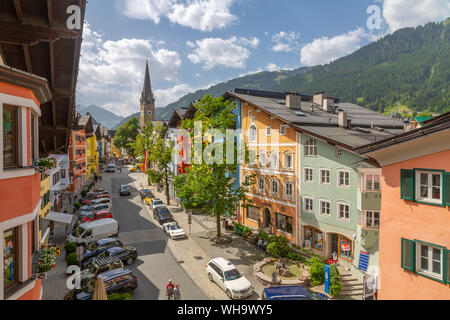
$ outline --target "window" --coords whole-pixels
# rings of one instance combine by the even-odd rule
[[[286,135],[286,125],[280,125],[280,135]]]
[[[306,143],[305,148],[305,156],[317,156],[318,152],[318,149],[316,140],[313,138],[309,138]]]
[[[350,220],[350,206],[347,204],[342,203],[338,203],[338,218],[342,220]]]
[[[433,171],[429,172],[425,171],[416,171],[416,181],[418,181],[418,185],[416,188],[416,199],[420,201],[435,203],[442,203],[442,173]]]
[[[18,256],[18,244],[17,229],[13,229],[3,232],[3,255],[4,259],[3,263],[4,273],[4,288],[7,288],[14,284],[17,280],[18,270],[18,263],[19,265]]]
[[[293,197],[293,183],[291,182],[286,182],[285,185],[285,189],[284,187],[285,193],[285,198],[288,199],[292,199]]]
[[[443,249],[420,243],[416,243],[416,252],[418,252],[417,259],[417,272],[432,276],[437,278],[442,279],[443,275]]]
[[[283,167],[286,169],[293,169],[293,157],[292,153],[285,153],[284,156],[284,163]]]
[[[253,111],[252,110],[248,110],[248,118],[252,119],[253,115]]]
[[[254,221],[259,221],[259,214],[260,208],[258,207],[248,207],[247,212],[247,218]]]
[[[305,237],[304,246],[308,248],[312,248],[321,251],[323,251],[323,233],[317,229],[315,228],[309,227],[305,227]]]
[[[350,173],[347,171],[338,171],[338,186],[341,187],[349,187],[350,185]]]
[[[35,122],[35,118],[32,114],[31,119],[31,142],[31,160],[32,162],[38,160],[37,158],[35,144],[36,140],[35,127],[36,127]]]
[[[269,136],[271,135],[271,127],[269,126],[267,126],[266,131],[266,135]]]
[[[324,185],[325,184],[330,184],[330,169],[320,169],[320,179],[319,177],[320,184]]]
[[[349,239],[341,235],[340,234],[338,238],[339,240],[339,258],[341,258],[348,261],[352,261],[352,241]]]
[[[381,178],[380,174],[372,173],[367,173],[369,174],[365,174],[365,190],[370,190],[379,191],[380,189],[380,184]]]
[[[279,155],[278,151],[275,151],[275,150],[271,152],[270,159],[270,163],[272,168],[274,169],[278,169],[279,167]]]
[[[380,224],[380,212],[376,211],[366,211],[364,216],[365,220],[364,222],[364,226],[370,228],[379,228]]]
[[[309,213],[313,213],[313,198],[309,197],[304,197],[304,211]]]
[[[16,108],[5,106],[3,108],[3,162],[5,167],[13,167],[18,166],[18,138],[17,140],[18,133],[17,116],[17,112]]]
[[[279,184],[278,180],[272,180],[271,185],[271,193],[274,195],[278,195],[279,189]]]
[[[259,160],[260,166],[266,166],[267,164],[267,156],[265,152],[264,151],[260,151],[259,156]]]
[[[342,149],[338,147],[336,147],[336,156],[337,158],[341,158],[342,156]]]
[[[61,169],[60,173],[61,171],[61,179],[65,179],[66,177],[66,170],[65,169]]]
[[[276,229],[286,233],[292,234],[293,232],[293,218],[289,216],[277,212],[275,213],[276,219]]]
[[[257,142],[257,129],[255,125],[253,123],[249,128],[248,134],[248,138],[249,142]]]
[[[264,192],[265,190],[265,179],[262,177],[258,177],[258,188],[259,192]]]
[[[304,181],[308,183],[314,182],[313,181],[313,169],[311,168],[304,168]]]
[[[329,216],[331,213],[331,202],[327,200],[319,200],[320,212],[321,215],[324,215]]]

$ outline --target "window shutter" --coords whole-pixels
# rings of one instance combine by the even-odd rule
[[[444,181],[443,186],[444,184],[444,189],[443,191],[445,196],[444,204],[450,206],[450,173],[448,172],[446,172],[443,177]]]
[[[450,284],[450,250],[444,250],[444,282]]]
[[[402,169],[401,172],[401,199],[410,200],[414,200],[414,170],[408,170]]]
[[[402,238],[401,241],[401,267],[405,269],[410,271],[415,272],[415,242],[407,239]]]

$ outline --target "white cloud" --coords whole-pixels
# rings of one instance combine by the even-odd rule
[[[192,53],[188,55],[189,60],[194,64],[198,64],[202,63],[204,69],[211,69],[217,66],[223,66],[233,68],[238,68],[242,69],[245,68],[247,59],[250,57],[250,50],[244,47],[245,46],[257,47],[259,40],[255,38],[251,39],[233,37],[228,39],[214,38],[204,38],[206,39],[196,41],[196,47]]]
[[[300,60],[303,65],[310,66],[328,63],[329,62],[351,53],[355,51],[361,47],[361,41],[368,36],[367,35],[362,27],[357,29],[331,38],[325,37],[319,38],[301,48],[301,55]]]
[[[237,17],[229,12],[235,0],[120,0],[119,10],[125,15],[131,18],[138,19],[149,19],[153,21],[157,24],[160,22],[161,17],[166,17],[173,23],[179,24],[196,30],[207,31],[224,28],[238,20]]]
[[[290,52],[295,50],[298,49],[298,40],[300,36],[299,34],[293,31],[289,32],[281,31],[280,32],[274,35],[273,35],[271,40],[274,44],[272,48],[273,51],[278,52]]]
[[[80,103],[103,106],[114,113],[125,116],[138,111],[140,95],[144,79],[145,62],[148,57],[151,79],[174,81],[178,79],[178,70],[182,64],[178,53],[158,46],[162,43],[139,39],[123,39],[116,41],[105,41],[100,34],[91,30],[88,24],[85,24],[81,52],[80,68],[77,91],[77,98]],[[158,100],[156,104],[162,106]]]
[[[266,65],[266,70],[271,72],[275,71],[279,71],[281,68],[277,65],[273,63],[270,63]]]
[[[193,88],[186,84],[179,84],[167,89],[158,89],[154,91],[155,98],[159,106],[166,106],[166,105],[179,100],[180,98],[189,93],[192,92],[196,91],[198,89]]]

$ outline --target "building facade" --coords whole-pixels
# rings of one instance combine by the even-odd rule
[[[86,156],[86,133],[85,129],[81,129],[77,130],[72,130],[70,136],[70,142],[69,155],[70,165],[69,169],[70,175],[70,191],[75,193],[80,192],[82,188],[86,183],[86,172],[87,170],[86,165],[87,161]]]
[[[51,94],[47,80],[30,74],[18,71],[9,67],[0,65],[0,150],[3,150],[0,160],[0,234],[2,241],[0,248],[0,259],[3,270],[0,274],[0,300],[6,299],[11,300],[38,300],[41,296],[41,281],[36,279],[33,260],[39,248],[39,210],[41,206],[41,177],[32,166],[39,156],[39,142],[38,120],[41,114],[40,106],[51,99]]]
[[[372,144],[358,151],[375,159],[382,165],[382,190],[379,269],[380,267],[379,299],[386,300],[398,299],[405,300],[450,300],[450,220],[449,216],[450,204],[450,112],[443,115],[421,123],[421,127],[395,137]]]

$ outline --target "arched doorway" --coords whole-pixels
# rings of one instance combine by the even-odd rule
[[[266,229],[270,228],[271,220],[271,213],[270,211],[266,206],[263,210],[263,228],[267,228]]]

